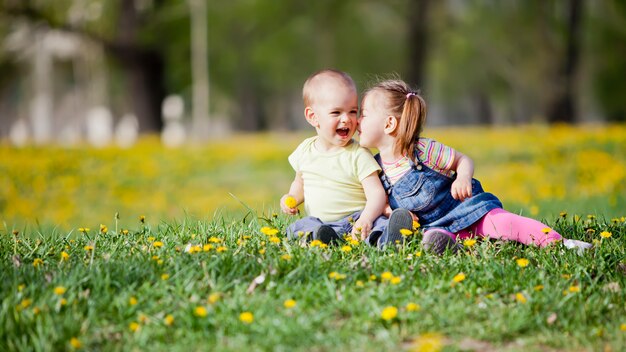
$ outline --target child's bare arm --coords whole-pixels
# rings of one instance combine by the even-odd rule
[[[280,202],[281,210],[287,214],[294,215],[298,213],[297,206],[301,204],[304,200],[304,192],[302,174],[298,171],[290,187],[289,192],[281,197]],[[291,207],[287,205],[286,201],[288,197],[292,197],[295,201],[295,205]]]
[[[387,199],[386,194],[378,176],[377,172],[374,172],[366,177],[361,183],[364,189],[366,200],[366,204],[359,218],[354,224],[352,233],[353,237],[360,233],[360,238],[365,239],[369,234],[371,230],[373,222],[382,214],[387,204]]]
[[[465,155],[455,150],[454,160],[450,168],[456,172],[456,178],[451,187],[451,191],[453,198],[462,201],[472,196],[472,180],[474,172],[474,164],[472,159]]]

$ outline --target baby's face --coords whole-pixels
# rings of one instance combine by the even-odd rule
[[[345,147],[351,140],[356,131],[357,125],[358,101],[357,94],[354,88],[340,82],[332,84],[327,84],[319,90],[319,94],[315,97],[315,101],[312,107],[315,114],[314,123],[311,124],[316,128],[319,138],[319,143],[315,145],[323,151],[329,151],[341,147]]]

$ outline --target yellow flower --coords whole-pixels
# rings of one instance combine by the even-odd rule
[[[220,253],[224,252],[228,250],[228,248],[224,246],[220,246],[216,248],[216,250],[219,254]]]
[[[43,260],[40,258],[35,258],[32,264],[35,267],[37,267],[43,264]]]
[[[24,309],[28,308],[32,303],[32,300],[27,298],[26,298],[22,300],[19,305],[19,308]]]
[[[552,231],[552,229],[547,227],[545,229],[544,227],[541,231],[545,234],[546,234],[546,235]]]
[[[527,301],[527,300],[523,293],[516,293],[515,298],[518,302],[522,303],[526,303]]]
[[[574,285],[569,287],[569,292],[573,293],[578,292],[580,292],[580,286]]]
[[[466,279],[466,275],[465,274],[461,272],[454,276],[452,280],[453,282],[453,284],[459,283],[465,280]]]
[[[166,273],[165,273],[161,275],[161,279],[164,280],[168,280],[170,277],[170,275]]]
[[[214,236],[210,237],[208,241],[212,243],[219,243],[223,241],[221,240],[223,239]]]
[[[319,246],[320,248],[323,244],[324,243],[319,240],[314,240],[310,242],[310,247],[314,247]]]
[[[270,236],[269,239],[270,242],[277,244],[281,242],[279,238],[275,236]]]
[[[437,352],[441,351],[444,345],[443,337],[439,334],[435,333],[426,333],[416,338],[412,347],[411,351],[416,352]]]
[[[194,315],[198,317],[206,317],[208,313],[205,307],[201,306],[196,306],[194,310]]]
[[[350,252],[352,249],[352,247],[348,245],[345,245],[341,247],[341,251],[344,252]]]
[[[296,301],[292,299],[287,299],[289,300],[285,300],[283,304],[286,309],[290,309],[296,306],[297,304],[297,302]]]
[[[369,276],[369,280],[371,281],[375,281],[377,278],[377,276],[372,274],[372,275]]]
[[[139,220],[141,223],[145,223],[145,219],[146,219],[145,215],[141,215],[140,217],[139,215]]]
[[[108,231],[108,229],[106,225],[102,224],[100,224],[100,232],[104,234],[106,234]]]
[[[82,343],[81,342],[78,338],[74,337],[72,337],[69,342],[72,348],[77,349],[81,348],[82,347]]]
[[[542,285],[536,285],[534,288],[535,291],[540,291],[544,289],[544,286]]]
[[[626,323],[622,323],[620,326],[620,330],[622,331],[626,331]]]
[[[561,211],[563,212],[560,212],[559,216],[563,218],[566,218],[568,214],[566,211]]]
[[[561,275],[563,279],[569,279],[571,278],[571,274],[563,274]]]
[[[279,232],[278,229],[276,229],[268,227],[262,227],[260,231],[264,234],[268,236],[272,236],[277,234]]]
[[[334,279],[338,281],[346,278],[346,276],[345,274],[341,274],[337,272],[333,272],[329,273],[329,278]]]
[[[208,303],[213,304],[214,304],[219,301],[220,297],[221,299],[221,294],[216,292],[210,294],[207,299]]]
[[[128,235],[129,231],[126,229],[124,229],[120,232],[124,235]]]
[[[413,234],[413,231],[412,231],[408,229],[400,229],[400,231],[401,235],[407,237],[405,236],[409,236]]]
[[[263,248],[259,250],[258,253],[262,255],[265,254],[266,251],[265,248]]]
[[[411,302],[406,305],[406,310],[410,312],[417,311],[419,311],[421,309],[420,305],[419,305],[415,303]]]
[[[156,241],[152,243],[153,247],[158,248],[163,247],[164,243],[163,245],[163,242],[159,241]]]
[[[390,283],[394,285],[399,284],[401,281],[402,280],[401,277],[395,276],[391,278]]]
[[[133,296],[132,295],[129,299],[129,304],[132,306],[136,305],[138,302],[137,298]]]
[[[612,233],[607,231],[604,231],[600,233],[600,236],[603,238],[608,238],[612,236]]]
[[[246,324],[250,324],[254,321],[254,317],[252,313],[245,311],[247,312],[242,312],[239,316],[239,320],[244,323]]]
[[[422,251],[419,251],[415,253],[416,258],[417,257],[421,257],[422,253]]]
[[[214,246],[210,244],[206,244],[204,245],[203,245],[202,249],[205,253],[206,252],[210,251],[213,247]]]
[[[157,239],[153,236],[149,236],[147,239],[148,242],[152,242],[156,240]]]
[[[83,233],[86,233],[90,231],[90,228],[85,228],[81,227],[80,229],[79,227],[79,231]]]
[[[66,261],[68,260],[70,256],[67,252],[63,251],[61,253],[61,259],[62,261]]]
[[[397,307],[391,306],[387,306],[382,310],[381,314],[381,318],[386,321],[388,321],[392,320],[397,317],[398,311]]]
[[[62,286],[58,286],[54,288],[54,293],[57,295],[62,295],[66,292],[66,288]]]
[[[463,245],[466,247],[471,247],[475,245],[477,241],[476,239],[467,239],[463,240]]]
[[[359,287],[363,287],[364,285],[363,281],[359,280],[358,279],[355,283],[356,286]]]
[[[84,248],[85,251],[91,251],[95,248],[93,246],[89,245],[85,245]]]
[[[168,314],[164,319],[164,324],[167,326],[171,326],[174,322],[174,317],[170,314]]]
[[[524,258],[520,258],[516,260],[516,262],[519,267],[524,268],[528,266],[529,264],[529,260]]]
[[[421,226],[418,221],[413,220],[412,225],[413,229],[416,230],[420,228]]]
[[[61,298],[59,301],[59,305],[61,306],[65,306],[67,304],[67,300],[65,298]]]
[[[131,322],[129,325],[129,329],[133,332],[134,332],[138,331],[140,327],[139,323],[135,322]]]
[[[289,196],[285,198],[284,203],[287,207],[292,209],[296,207],[297,206],[297,202],[295,198],[291,196]]]
[[[290,261],[292,258],[292,256],[288,254],[283,254],[283,256],[282,254],[280,258],[283,260],[288,261]]]
[[[391,280],[394,276],[391,272],[386,271],[381,274],[381,280],[383,281],[387,281]]]

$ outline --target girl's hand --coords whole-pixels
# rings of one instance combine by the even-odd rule
[[[472,196],[472,189],[471,178],[457,177],[457,179],[452,183],[451,190],[452,197],[457,200],[463,201],[468,198]]]
[[[299,209],[297,207],[298,205],[296,199],[292,196],[288,194],[286,194],[281,197],[280,202],[281,209],[283,213],[291,215],[295,215],[299,213]]]

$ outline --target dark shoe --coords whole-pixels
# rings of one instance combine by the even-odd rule
[[[313,234],[313,240],[318,240],[325,244],[329,244],[332,242],[336,242],[340,241],[340,238],[336,232],[331,226],[327,225],[321,225]]]
[[[389,244],[400,245],[404,243],[406,237],[402,235],[401,230],[405,229],[408,230],[413,231],[413,218],[411,215],[410,211],[406,209],[398,208],[393,211],[389,219],[387,230],[387,236],[385,241],[380,245],[385,245]]]
[[[460,245],[452,238],[445,233],[440,231],[432,230],[434,231],[425,231],[422,241],[422,245],[426,251],[430,251],[438,255],[441,255],[448,251],[452,253],[456,253],[459,249]]]

